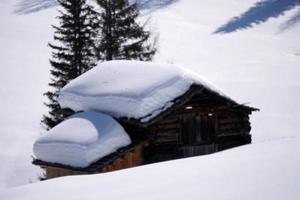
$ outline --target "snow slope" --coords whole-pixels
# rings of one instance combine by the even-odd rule
[[[163,6],[149,8],[154,12],[150,12],[151,18],[150,25],[154,31],[159,32],[159,52],[155,60],[163,63],[165,62],[188,67],[204,76],[223,89],[231,97],[241,103],[250,102],[252,106],[260,108],[260,112],[253,114],[251,118],[254,143],[274,139],[299,136],[300,121],[300,81],[299,77],[300,73],[300,28],[299,23],[283,32],[278,29],[299,11],[295,8],[275,18],[271,18],[266,22],[248,29],[234,32],[229,34],[211,34],[233,17],[238,16],[253,6],[256,0],[237,1],[233,0],[209,0],[205,1],[193,0],[161,0]],[[0,111],[0,161],[0,189],[36,181],[41,172],[38,168],[31,165],[32,143],[43,131],[39,124],[41,117],[47,110],[42,103],[45,99],[41,94],[47,90],[50,67],[48,61],[50,53],[47,43],[51,41],[53,32],[50,25],[55,23],[56,7],[51,7],[54,0],[0,0],[0,43],[0,64],[1,68],[0,79],[0,94],[1,98]],[[149,17],[149,12],[145,12],[144,18]],[[29,13],[33,10],[41,11]],[[51,8],[45,9],[49,4]],[[159,0],[153,0],[156,4]],[[294,171],[295,176],[298,171]]]
[[[162,62],[170,62],[182,66],[188,66],[197,72],[201,74],[220,87],[231,97],[241,103],[249,103],[253,106],[262,109],[251,117],[254,141],[263,141],[272,138],[278,138],[292,136],[299,136],[300,121],[300,67],[300,27],[299,23],[293,27],[284,31],[280,31],[280,27],[288,21],[291,17],[300,12],[300,5],[277,18],[271,18],[266,22],[248,29],[238,31],[228,34],[213,34],[214,31],[233,17],[238,16],[253,6],[256,0],[238,1],[221,1],[217,0],[203,1],[192,0],[188,1],[181,0],[164,9],[156,11],[151,17],[160,34],[160,52],[156,59]]]
[[[107,200],[126,199],[160,200],[170,199],[174,200],[187,199],[204,199],[217,200],[221,199],[226,200],[238,199],[249,200],[263,200],[267,199],[278,200],[286,199],[293,200],[298,200],[300,197],[300,170],[300,138],[290,138],[292,139],[277,140],[240,147],[210,155],[159,163],[115,172],[97,175],[74,176],[59,178],[6,190],[0,195],[0,199],[7,200],[40,200],[41,198],[45,200],[76,200],[83,199],[94,200],[103,199]]]
[[[44,99],[42,94],[47,90],[47,84],[49,80],[49,64],[48,60],[50,53],[46,43],[52,40],[52,30],[50,25],[54,20],[56,13],[55,9],[46,10],[39,12],[26,15],[20,15],[13,12],[18,8],[19,0],[1,0],[0,5],[0,44],[0,64],[1,68],[0,79],[0,94],[1,98],[0,111],[0,144],[1,148],[0,155],[2,162],[0,166],[0,188],[4,188],[16,185],[28,183],[37,180],[37,177],[43,172],[38,168],[31,164],[32,147],[34,140],[38,137],[42,130],[40,124],[41,115],[47,111],[43,104]]]

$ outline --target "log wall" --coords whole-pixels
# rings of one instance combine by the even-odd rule
[[[131,151],[127,152],[121,156],[114,159],[102,166],[98,169],[96,171],[90,172],[89,169],[75,169],[77,168],[71,169],[61,167],[47,166],[41,166],[46,172],[46,179],[47,179],[64,176],[72,175],[93,174],[108,172],[137,166],[142,165],[144,162],[143,153],[144,147],[148,144],[147,142],[143,142],[133,148]]]
[[[250,143],[251,139],[250,132],[251,128],[249,118],[250,111],[236,105],[229,104],[227,100],[202,91],[202,92],[185,101],[185,103],[179,106],[166,116],[153,124],[150,128],[154,134],[152,147],[148,162],[154,162],[174,159],[207,154],[222,150],[241,145]]]

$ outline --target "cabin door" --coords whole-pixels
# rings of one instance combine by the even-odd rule
[[[215,134],[214,131],[214,126],[213,117],[204,115],[188,114],[187,114],[182,117],[182,143],[184,144],[195,145],[199,144],[212,142],[213,139]]]

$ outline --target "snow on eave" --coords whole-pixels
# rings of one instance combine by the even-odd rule
[[[200,84],[192,84],[187,92],[180,96],[167,103],[162,107],[160,109],[153,112],[146,116],[142,117],[138,119],[122,117],[118,119],[121,121],[127,123],[135,124],[141,126],[146,127],[156,122],[160,119],[167,115],[174,110],[183,105],[186,101],[182,99],[188,99],[196,93],[192,91],[192,88],[198,87],[200,91],[200,88],[205,89],[214,95],[223,98],[230,103],[231,103],[233,108],[240,107],[251,112],[254,111],[259,111],[259,109],[245,105],[246,104],[240,104],[235,101],[226,95],[221,95],[220,92],[216,92],[215,90],[211,90],[211,88],[208,88]]]

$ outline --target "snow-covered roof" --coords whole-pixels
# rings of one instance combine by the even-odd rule
[[[93,112],[82,112],[73,115],[62,122],[45,134],[34,143],[34,153],[37,158],[46,162],[57,163],[77,167],[87,167],[92,163],[105,156],[114,152],[120,148],[129,145],[132,141],[120,124],[111,117],[104,114]]]
[[[199,75],[184,68],[168,64],[161,64],[149,62],[133,61],[111,61],[102,63],[72,81],[61,90],[58,100],[61,106],[65,108],[70,108],[75,111],[99,111],[108,114],[117,118],[124,117],[137,119],[142,122],[146,122],[153,118],[171,106],[174,99],[184,94],[189,89],[192,84],[196,84],[201,85],[210,90],[215,92],[224,97],[229,98],[220,90],[204,78]]]

